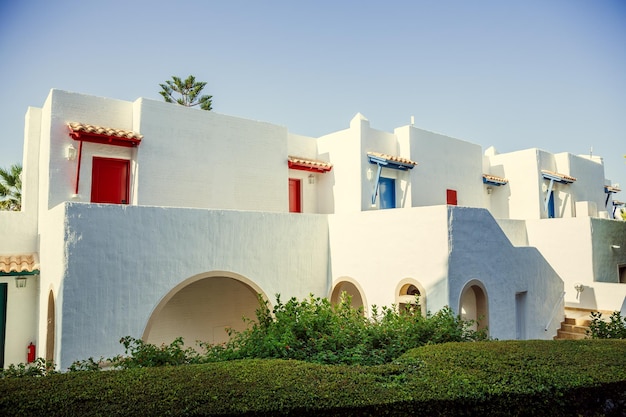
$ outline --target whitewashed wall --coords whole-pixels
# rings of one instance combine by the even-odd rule
[[[181,282],[196,275],[213,271],[226,271],[243,276],[256,284],[272,300],[275,293],[282,293],[283,299],[293,296],[301,298],[311,293],[322,295],[327,294],[330,284],[328,273],[328,234],[325,215],[273,213],[66,203],[65,234],[71,237],[65,246],[65,260],[67,264],[62,284],[62,345],[58,362],[63,369],[77,359],[114,355],[123,352],[118,338],[127,335],[141,337],[152,312],[166,294]]]
[[[448,304],[447,287],[448,249],[447,212],[445,206],[433,206],[416,208],[370,211],[357,214],[346,213],[329,217],[329,228],[331,259],[331,271],[333,283],[341,282],[349,278],[358,283],[362,289],[367,303],[364,307],[370,312],[372,305],[388,306],[396,302],[395,289],[401,281],[408,278],[414,279],[426,289],[427,309],[435,311]]]
[[[0,283],[7,283],[7,306],[6,329],[4,366],[7,367],[11,364],[26,363],[27,357],[27,347],[32,341],[37,347],[37,354],[39,351],[36,328],[37,322],[37,299],[39,292],[39,276],[27,276],[27,283],[25,288],[17,288],[14,277],[10,277],[0,276]]]
[[[596,217],[600,217],[600,212],[607,212],[612,210],[612,206],[608,211],[605,205],[606,194],[604,193],[605,177],[604,167],[602,159],[597,157],[582,156],[578,156],[567,153],[561,156],[567,159],[572,175],[578,180],[570,185],[573,203],[587,202],[596,208]],[[578,213],[575,209],[575,216],[585,216],[585,212]],[[608,214],[603,214],[602,217],[608,217]],[[610,199],[608,204],[612,204]]]
[[[419,164],[410,171],[412,207],[446,204],[446,189],[457,190],[458,206],[483,207],[482,159],[480,146],[464,141],[413,127],[400,128],[395,131],[401,137],[401,141],[406,141],[405,137],[408,136],[410,145],[410,158]]]
[[[450,305],[458,310],[463,289],[470,281],[477,280],[483,283],[489,302],[489,328],[491,336],[501,339],[516,339],[516,293],[526,293],[525,320],[525,337],[529,339],[552,339],[563,318],[562,305],[559,301],[563,290],[563,282],[553,268],[535,248],[513,246],[488,211],[458,207],[449,207],[450,225],[450,246],[449,277]],[[554,309],[555,316],[551,317]]]
[[[602,159],[597,157],[578,156],[567,153],[552,154],[538,149],[528,149],[499,155],[493,151],[487,151],[485,157],[487,166],[491,174],[507,178],[510,183],[501,187],[493,187],[494,191],[489,197],[489,208],[496,218],[529,219],[548,218],[545,208],[546,193],[542,190],[543,185],[548,185],[549,181],[542,179],[541,170],[547,170],[575,177],[576,181],[570,184],[554,183],[555,213],[558,218],[590,215],[590,213],[602,217],[608,216],[601,211],[606,211],[604,188],[605,180]],[[576,206],[580,207],[582,213],[577,213]]]
[[[34,253],[38,252],[38,215],[39,131],[41,118],[39,109],[29,108],[25,118],[25,126],[22,171],[22,211],[16,212],[0,211],[0,254],[5,255]],[[25,288],[16,288],[15,277],[0,277],[0,282],[7,283],[7,307],[5,349],[4,355],[5,365],[20,363],[26,362],[26,348],[32,341],[37,347],[37,354],[39,350],[39,345],[37,337],[37,310],[40,281],[38,276],[27,276],[27,284]]]
[[[62,202],[72,200],[89,202],[91,197],[91,165],[93,156],[117,157],[123,159],[130,159],[130,149],[122,147],[85,143],[83,147],[79,187],[79,197],[73,198],[75,191],[77,173],[78,159],[71,161],[66,158],[66,150],[69,145],[79,148],[79,142],[70,138],[67,123],[74,122],[128,130],[138,130],[133,124],[133,106],[131,102],[67,92],[53,89],[45,102],[42,114],[40,160],[40,191],[41,201],[47,201],[48,205],[41,205],[44,211]]]
[[[524,219],[531,219],[542,218],[543,207],[541,198],[540,175],[538,164],[538,149],[528,149],[504,154],[493,154],[487,155],[490,162],[490,174],[502,177],[509,180],[508,184],[495,190],[490,197],[492,214],[497,218]]]
[[[52,90],[43,108],[42,119],[42,146],[41,150],[42,184],[41,191],[49,208],[68,200],[89,202],[91,195],[91,179],[92,157],[100,156],[132,160],[131,192],[133,204],[188,207],[232,208],[288,212],[287,163],[287,130],[282,127],[139,98],[135,103]],[[78,196],[74,196],[78,159],[71,161],[66,159],[65,151],[71,143],[77,150],[80,144],[69,137],[67,123],[73,121],[135,131],[144,135],[144,139],[137,149],[84,142],[82,152]]]
[[[556,306],[563,290],[563,283],[552,268],[535,248],[516,248],[510,243],[493,218],[486,210],[443,206],[431,206],[404,210],[384,210],[353,215],[346,214],[329,216],[329,228],[332,278],[334,285],[345,281],[357,283],[362,290],[366,310],[371,311],[372,305],[389,305],[396,302],[398,283],[409,278],[424,287],[428,310],[435,312],[448,305],[458,312],[461,292],[469,281],[478,280],[484,284],[489,301],[489,325],[491,337],[513,340],[516,336],[515,295],[519,292],[527,292],[527,310],[525,333],[527,338],[549,339],[554,336],[562,318],[562,304]],[[554,319],[549,323],[553,308],[557,310]]]
[[[287,130],[283,127],[145,99],[139,99],[137,103],[141,113],[139,131],[145,136],[137,152],[139,171],[137,204],[148,205],[206,208],[217,208],[288,212]]]
[[[319,198],[318,196],[319,184],[328,173],[317,173],[309,171],[290,169],[288,173],[289,178],[299,179],[301,182],[301,200],[303,213],[320,213],[320,208],[318,204]],[[301,157],[309,159],[329,161],[317,155],[317,142],[315,138],[289,133],[288,136],[287,149],[288,155]]]
[[[30,253],[37,252],[38,244],[38,222],[37,217],[38,213],[39,189],[39,144],[41,116],[41,109],[29,108],[25,118],[25,128],[22,167],[22,210],[18,212],[0,211],[0,254],[5,255],[9,254]],[[15,160],[16,164],[21,162]]]
[[[358,115],[349,123],[351,128],[318,138],[318,154],[326,155],[333,164],[332,172],[325,174],[320,185],[325,188],[320,191],[320,207],[322,213],[335,213],[358,212],[362,210],[361,204],[364,184],[362,177],[363,156],[361,144],[362,131],[370,126],[367,120]]]
[[[60,365],[60,354],[62,343],[60,328],[64,325],[62,312],[65,298],[75,296],[73,293],[65,294],[63,280],[67,267],[67,247],[80,241],[81,237],[66,227],[65,219],[66,215],[65,204],[60,204],[43,214],[40,223],[40,232],[41,238],[39,256],[40,254],[41,269],[38,298],[38,308],[34,307],[38,317],[37,324],[38,356],[45,357],[47,338],[48,303],[50,291],[52,291],[55,302],[55,319],[56,331],[54,336],[55,350],[54,362]],[[93,264],[91,275],[96,268]],[[89,310],[82,313],[89,314]],[[83,291],[89,291],[86,287]]]
[[[605,219],[593,219],[586,217],[527,221],[529,244],[538,248],[564,281],[566,294],[565,299],[567,306],[588,309],[611,310],[620,310],[626,296],[626,284],[618,284],[618,265],[626,263],[626,223]],[[595,289],[602,283],[616,283],[613,293]],[[581,295],[574,288],[576,284],[582,284],[586,287]],[[620,249],[611,248],[612,244],[620,245]]]
[[[404,157],[410,159],[410,153],[402,154],[399,145],[397,136],[394,134],[374,129],[370,127],[369,121],[365,120],[361,122],[361,159],[360,180],[362,185],[361,192],[361,210],[365,211],[373,209],[378,209],[380,206],[380,195],[376,196],[375,206],[372,206],[372,196],[375,186],[375,178],[378,167],[378,165],[369,163],[367,152],[378,152],[394,156]],[[395,179],[396,208],[411,207],[411,201],[406,197],[410,189],[410,177],[408,172],[394,169],[383,168],[381,172],[381,177],[390,178]],[[373,179],[368,180],[368,175]],[[372,174],[368,174],[369,170]]]

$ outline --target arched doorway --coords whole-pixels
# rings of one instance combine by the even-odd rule
[[[46,341],[46,348],[45,357],[46,361],[54,361],[55,337],[55,302],[54,295],[52,290],[50,290],[48,299],[47,312],[47,318]]]
[[[475,330],[487,329],[489,324],[488,298],[487,293],[482,283],[477,279],[466,284],[461,294],[459,311],[462,319],[474,321],[473,328]]]
[[[361,308],[365,309],[364,297],[362,296],[362,292],[359,288],[356,283],[351,280],[346,279],[342,279],[337,282],[332,290],[330,300],[332,304],[340,304],[341,296],[344,292],[351,297],[351,306],[356,309]]]
[[[409,310],[412,306],[416,306],[421,314],[425,315],[427,313],[426,304],[426,294],[422,285],[414,279],[403,279],[396,288],[396,304],[400,313]]]
[[[225,343],[229,340],[228,329],[240,331],[246,328],[244,317],[253,319],[258,305],[258,294],[262,291],[250,281],[236,275],[226,276],[220,276],[196,277],[188,280],[176,287],[163,299],[150,318],[143,335],[143,341],[157,345],[171,343],[176,337],[183,337],[186,347],[196,347],[196,341],[207,342],[213,344]]]

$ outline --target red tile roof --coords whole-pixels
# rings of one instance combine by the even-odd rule
[[[39,271],[40,268],[38,255],[35,253],[30,254],[4,255],[0,255],[0,274],[5,275],[12,275],[22,273],[31,273]]]
[[[294,156],[288,156],[288,162],[289,168],[294,169],[322,172],[327,172],[331,170],[333,166],[331,163],[319,160],[305,158]]]
[[[566,181],[571,182],[575,182],[576,180],[576,178],[568,175],[559,173],[552,171],[546,170],[542,170],[542,173],[553,176],[558,177]]]
[[[132,131],[86,124],[75,122],[71,122],[67,124],[70,130],[69,135],[75,140],[96,143],[127,147],[137,147],[141,142],[143,135]]]
[[[483,174],[483,178],[484,178],[489,181],[497,183],[504,184],[508,183],[508,179],[504,178],[489,174]]]
[[[385,159],[389,161],[396,162],[401,164],[412,165],[414,166],[418,164],[418,163],[407,158],[405,158],[397,156],[390,155],[378,152],[369,152],[366,154],[371,155],[380,158]]]
[[[143,135],[132,131],[114,128],[98,126],[94,125],[86,124],[76,122],[72,122],[67,124],[73,132],[82,132],[86,133],[102,135],[114,137],[132,139],[136,139],[141,140],[143,137]]]

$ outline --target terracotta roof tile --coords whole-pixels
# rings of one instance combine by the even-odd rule
[[[331,170],[333,166],[332,164],[328,162],[295,156],[290,155],[288,158],[289,167],[295,169],[302,168],[325,172]]]
[[[495,183],[504,184],[508,183],[508,179],[504,178],[489,174],[483,174],[483,178],[487,180]]]
[[[25,273],[32,273],[40,270],[38,254],[34,253],[32,254],[2,255],[0,255],[0,274]]]
[[[614,186],[605,185],[605,192],[608,193],[616,193],[621,191],[622,190],[618,187]]]
[[[568,175],[559,173],[552,171],[546,170],[542,170],[542,173],[554,176],[570,182],[575,182],[576,180],[576,178]]]
[[[98,126],[94,125],[86,124],[75,122],[71,122],[67,124],[73,132],[82,132],[91,134],[95,134],[121,138],[141,140],[143,137],[143,135],[132,131],[114,128]]]
[[[417,165],[418,163],[407,158],[405,158],[397,156],[390,155],[378,152],[369,152],[366,154],[371,155],[380,158],[395,162],[402,164],[413,165]]]

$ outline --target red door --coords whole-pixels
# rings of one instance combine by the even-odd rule
[[[299,179],[295,179],[289,178],[289,211],[299,213],[301,212],[301,182]]]
[[[92,167],[91,203],[100,203],[128,204],[129,198],[129,184],[130,160],[94,157]]]

